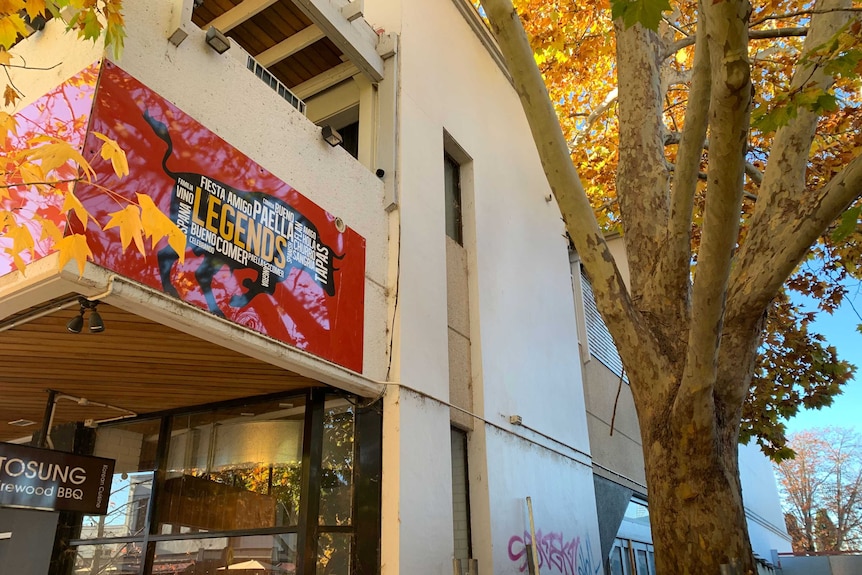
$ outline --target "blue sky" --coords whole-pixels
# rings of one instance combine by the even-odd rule
[[[844,385],[844,393],[836,397],[832,406],[819,410],[804,410],[787,422],[788,433],[819,427],[826,427],[830,426],[855,428],[857,432],[862,433],[862,336],[855,327],[862,322],[849,304],[845,302],[833,315],[821,313],[815,323],[815,330],[824,335],[829,343],[837,348],[839,357],[857,366],[856,378]],[[847,296],[856,308],[862,314],[862,292],[858,286],[853,286]]]

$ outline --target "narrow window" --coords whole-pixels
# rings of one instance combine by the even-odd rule
[[[452,427],[451,435],[453,510],[454,558],[462,560],[462,565],[466,565],[468,558],[472,557],[470,524],[469,493],[467,451],[467,436],[465,432]]]
[[[446,202],[446,234],[460,245],[463,245],[462,220],[461,187],[461,182],[460,165],[449,155],[444,153],[445,200]]]

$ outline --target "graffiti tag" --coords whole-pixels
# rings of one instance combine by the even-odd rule
[[[558,572],[564,575],[595,575],[600,571],[601,563],[594,567],[588,537],[582,546],[582,539],[578,536],[566,540],[562,532],[553,532],[543,533],[540,529],[536,534],[536,551],[538,555],[539,567],[544,572]],[[519,572],[527,572],[529,568],[529,558],[527,549],[531,544],[530,532],[525,531],[522,535],[514,535],[509,539],[508,548],[509,559],[518,564]]]

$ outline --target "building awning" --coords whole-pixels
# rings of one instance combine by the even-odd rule
[[[37,431],[45,409],[48,389],[79,400],[59,401],[52,424],[117,418],[130,413],[142,414],[260,395],[285,392],[326,384],[369,398],[380,393],[382,386],[346,369],[228,321],[89,263],[80,278],[75,264],[59,271],[57,253],[29,265],[24,276],[16,271],[0,278],[0,385],[3,400],[0,404],[0,441],[13,440]],[[79,334],[70,333],[65,324],[79,313],[78,294],[99,299],[98,311],[105,323],[105,332],[89,333],[87,321]],[[35,422],[26,428],[8,423],[21,420]]]

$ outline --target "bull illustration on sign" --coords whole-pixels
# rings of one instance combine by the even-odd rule
[[[293,269],[307,272],[328,296],[335,296],[334,261],[344,258],[321,241],[316,226],[287,202],[263,192],[239,190],[203,174],[172,171],[167,164],[173,153],[173,146],[168,127],[145,111],[143,117],[158,138],[165,142],[167,147],[162,160],[162,169],[173,181],[169,217],[185,234],[194,254],[203,258],[194,273],[211,313],[224,316],[212,292],[212,277],[225,265],[231,270],[248,269],[256,271],[256,277],[243,279],[244,292],[232,296],[229,303],[233,307],[245,307],[259,294],[274,294],[277,284],[285,280]],[[171,272],[180,255],[168,245],[158,251],[157,258],[160,277],[164,292],[175,297],[180,297],[171,280]]]

